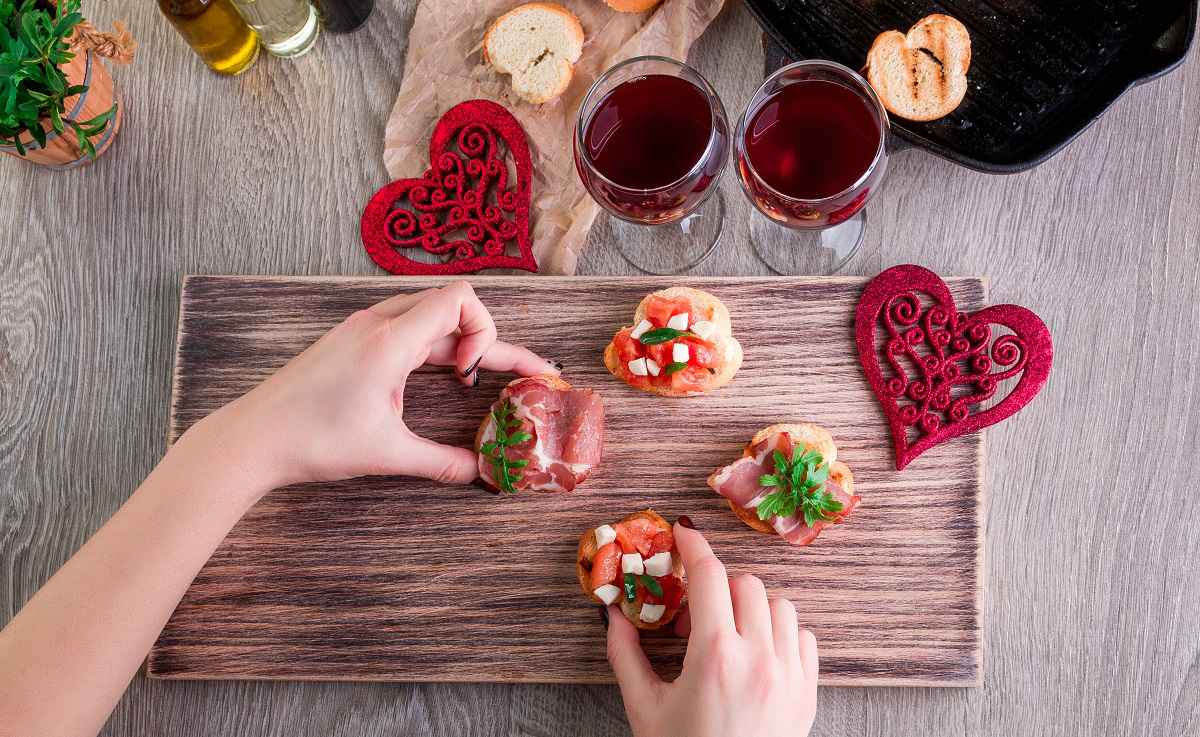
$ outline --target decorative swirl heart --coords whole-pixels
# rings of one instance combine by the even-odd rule
[[[867,285],[856,310],[856,339],[862,366],[888,420],[899,470],[934,445],[996,423],[1016,413],[1034,398],[1048,377],[1054,355],[1050,332],[1038,316],[1024,307],[1009,304],[991,306],[969,315],[958,312],[949,290],[938,274],[918,266],[904,265],[885,270]],[[998,403],[986,408],[982,405],[994,399],[1001,382],[1014,379],[1018,382]],[[1011,332],[996,336],[996,326]],[[879,359],[880,351],[887,367],[886,372]]]
[[[487,100],[471,100],[449,109],[437,123],[430,141],[430,168],[418,179],[399,179],[376,191],[363,212],[359,230],[365,247],[374,262],[392,274],[443,275],[471,272],[486,268],[513,268],[536,272],[538,267],[532,252],[529,224],[532,164],[525,133],[519,122],[504,107]],[[402,252],[415,247],[446,260],[434,263],[411,259]],[[517,175],[515,187],[510,186],[506,154],[512,158]]]

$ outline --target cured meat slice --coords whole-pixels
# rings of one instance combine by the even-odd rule
[[[503,408],[519,426],[508,433],[525,432],[529,438],[504,449],[508,461],[524,462],[512,484],[513,490],[570,491],[583,481],[601,461],[604,432],[604,410],[600,397],[590,390],[574,389],[566,382],[556,377],[541,376],[515,380],[506,387],[481,426],[477,441],[478,448],[497,438],[495,414]],[[496,476],[496,467],[492,457],[481,451],[478,462],[481,478],[492,488],[504,488]]]

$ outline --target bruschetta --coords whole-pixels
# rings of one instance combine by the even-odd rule
[[[524,490],[558,492],[573,491],[601,462],[604,433],[604,408],[599,396],[590,390],[575,389],[566,381],[556,376],[545,375],[514,380],[505,387],[478,429],[475,440],[481,481],[490,489],[504,493],[514,493]]]
[[[849,466],[837,460],[837,448],[830,434],[817,424],[776,424],[759,431],[745,448],[742,456],[733,463],[716,470],[708,479],[709,486],[728,501],[730,508],[745,524],[762,533],[779,535],[790,544],[804,546],[813,542],[825,527],[844,522],[861,500],[854,493],[854,480]]]
[[[719,299],[705,291],[684,287],[676,287],[654,292],[644,298],[636,308],[633,324],[618,331],[604,352],[604,364],[613,375],[638,389],[667,397],[683,397],[699,395],[721,387],[730,382],[741,365],[743,356],[742,348],[733,336],[729,311]]]
[[[582,590],[595,603],[605,605],[617,604],[627,619],[639,629],[654,630],[669,624],[679,612],[686,597],[686,582],[682,562],[676,548],[671,524],[653,510],[635,512],[616,523],[601,525],[584,533],[579,542],[577,553],[577,574]]]

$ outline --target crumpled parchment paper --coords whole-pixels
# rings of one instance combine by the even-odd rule
[[[599,207],[581,185],[573,164],[572,139],[578,109],[590,85],[604,70],[629,57],[654,54],[685,60],[691,46],[721,9],[725,0],[666,0],[647,14],[616,13],[601,0],[560,0],[580,19],[587,38],[570,86],[558,99],[536,107],[513,95],[508,78],[484,65],[481,58],[482,36],[493,19],[523,2],[519,0],[421,0],[411,29],[403,80],[385,130],[383,161],[391,178],[419,177],[428,166],[428,139],[438,118],[453,105],[469,99],[488,98],[505,106],[523,123],[530,145],[533,159],[531,222],[533,250],[542,274],[572,274]]]

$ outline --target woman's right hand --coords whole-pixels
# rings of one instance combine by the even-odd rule
[[[685,634],[690,620],[689,644],[680,677],[672,683],[663,682],[652,669],[640,645],[637,629],[613,606],[609,611],[608,656],[619,684],[634,737],[804,737],[811,728],[815,715],[818,668],[817,643],[811,631],[799,629],[795,608],[787,599],[768,599],[762,581],[748,574],[731,580],[701,533],[676,523],[673,534],[687,574],[689,596],[688,617],[677,622],[677,630]]]

